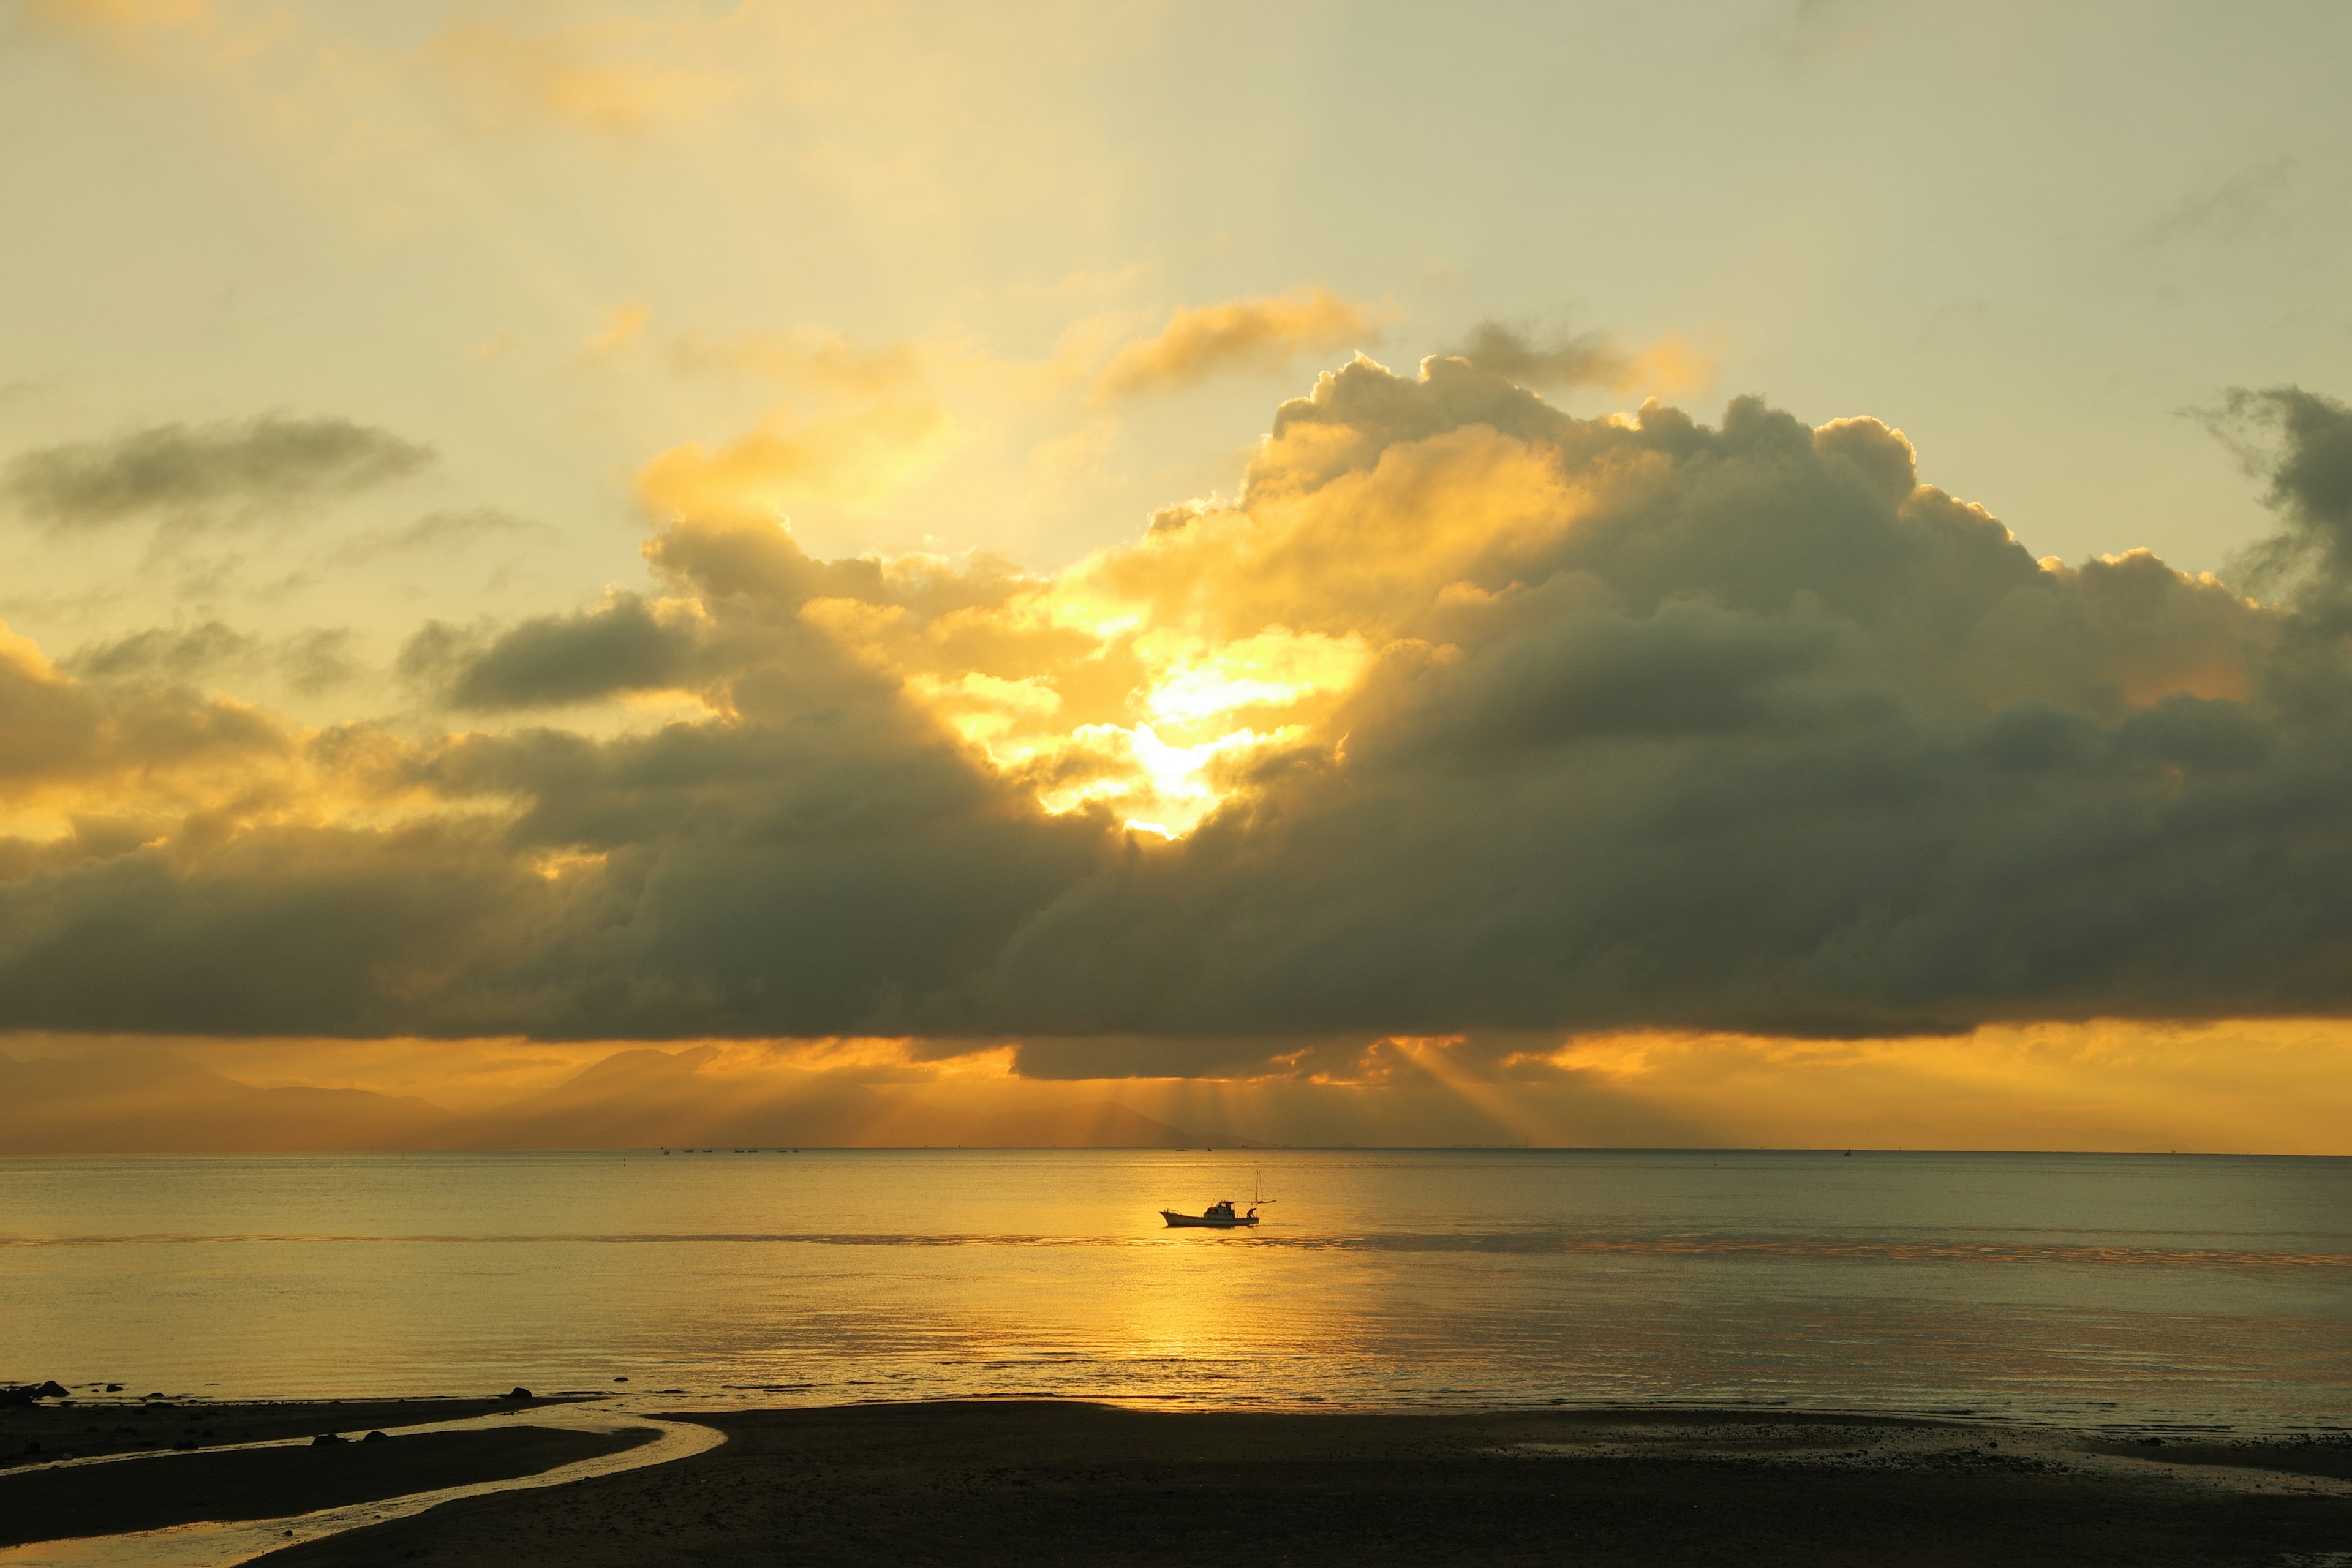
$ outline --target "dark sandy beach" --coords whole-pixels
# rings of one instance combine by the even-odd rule
[[[582,1482],[477,1498],[261,1558],[292,1565],[856,1563],[1317,1564],[2226,1564],[2326,1568],[2352,1562],[2352,1436],[2337,1431],[2263,1443],[2205,1435],[2078,1434],[1968,1423],[1767,1411],[1571,1409],[1497,1414],[1171,1413],[1035,1400],[677,1414],[726,1432],[723,1447],[680,1461]],[[149,1459],[126,1465],[0,1474],[0,1513],[12,1542],[217,1517],[260,1517],[553,1468],[625,1440],[531,1426],[527,1408],[489,1432],[397,1436],[386,1443]],[[173,1412],[222,1434],[447,1419],[466,1405],[194,1406]],[[29,1417],[58,1428],[73,1411],[8,1412],[7,1437]]]
[[[0,1441],[9,1467],[0,1470],[0,1547],[71,1537],[135,1531],[194,1521],[267,1519],[472,1483],[526,1476],[632,1446],[643,1436],[586,1433],[530,1425],[529,1410],[551,1402],[506,1399],[247,1404],[84,1404],[0,1409]],[[402,1427],[495,1413],[511,1415],[513,1426],[482,1431],[403,1433]],[[341,1444],[212,1452],[235,1445],[322,1436],[342,1436]],[[100,1466],[58,1465],[70,1458],[143,1455]]]
[[[478,1499],[271,1556],[288,1565],[535,1563],[1227,1563],[2276,1564],[2352,1550],[2352,1444],[2342,1437],[2284,1444],[2142,1443],[1936,1422],[1748,1413],[1570,1411],[1499,1415],[1181,1414],[1029,1401],[688,1415],[726,1430],[730,1443],[689,1460],[572,1486]]]

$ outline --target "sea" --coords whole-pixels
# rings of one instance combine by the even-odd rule
[[[205,1399],[599,1392],[648,1409],[1044,1395],[1196,1408],[1403,1408],[1679,1404],[1931,1413],[2095,1427],[2284,1432],[2352,1425],[2352,1159],[2008,1153],[1223,1149],[1183,1151],[801,1150],[0,1159],[0,1377]],[[1170,1230],[1158,1211],[1266,1197],[1257,1229]]]

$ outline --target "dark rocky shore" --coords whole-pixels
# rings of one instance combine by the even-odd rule
[[[2184,1435],[2084,1434],[1947,1421],[1759,1411],[1585,1409],[1487,1414],[1168,1413],[1038,1400],[677,1414],[726,1432],[723,1447],[676,1462],[556,1487],[493,1494],[273,1553],[260,1562],[308,1568],[740,1563],[1428,1564],[2074,1565],[2334,1568],[2352,1562],[2352,1437],[2338,1432],[2263,1443]],[[137,1440],[239,1440],[382,1426],[388,1440],[51,1469],[36,1461],[0,1477],[7,1542],[140,1529],[199,1518],[257,1518],[547,1469],[628,1440],[533,1426],[518,1401],[185,1406],[146,1413]],[[94,1406],[0,1410],[0,1438],[20,1445],[37,1425],[57,1439],[107,1420]],[[396,1424],[512,1409],[516,1419],[480,1432],[399,1435]]]

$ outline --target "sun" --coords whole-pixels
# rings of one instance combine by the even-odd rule
[[[1088,605],[1082,612],[1056,606],[1060,626],[1083,627],[1094,643],[1083,656],[1030,675],[919,672],[908,678],[905,688],[1001,773],[1027,782],[1044,810],[1057,815],[1094,806],[1108,810],[1131,830],[1176,840],[1192,833],[1243,789],[1251,761],[1273,752],[1311,744],[1335,701],[1359,681],[1372,655],[1364,639],[1271,627],[1224,639],[1194,630],[1152,626],[1145,614]],[[1067,698],[1115,660],[1135,672],[1108,713],[1089,714]]]

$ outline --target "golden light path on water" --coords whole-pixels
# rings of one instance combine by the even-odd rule
[[[1517,1152],[831,1151],[788,1153],[313,1156],[9,1162],[0,1172],[0,1319],[12,1323],[20,1375],[119,1382],[190,1400],[609,1392],[622,1376],[643,1411],[1040,1394],[1202,1408],[1337,1404],[1396,1408],[1656,1400],[1936,1411],[2079,1425],[2176,1423],[2272,1430],[2352,1421],[2352,1162],[2309,1158]],[[1155,1211],[1249,1196],[1255,1176],[1276,1200],[1254,1233],[1171,1232]]]

